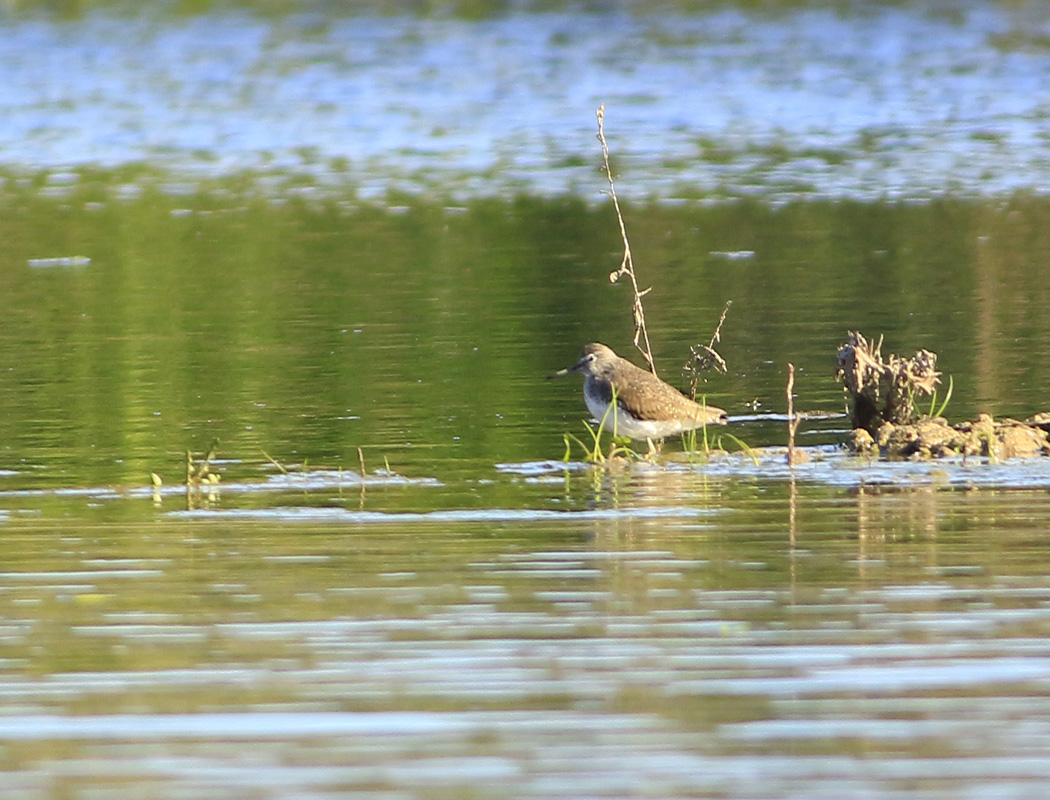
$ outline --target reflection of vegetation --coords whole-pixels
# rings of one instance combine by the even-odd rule
[[[989,42],[996,48],[1004,52],[1023,52],[1043,54],[1050,50],[1050,35],[1040,32],[1029,30],[1015,30],[1002,34],[993,34],[989,36]]]
[[[217,455],[218,439],[214,439],[206,456],[201,460],[195,461],[191,450],[186,450],[186,499],[188,508],[206,507],[214,504],[217,499],[217,489],[221,476],[212,469],[211,463]]]
[[[744,148],[736,149],[727,147],[721,142],[706,137],[702,137],[697,140],[702,160],[715,165],[727,165],[739,161],[748,163],[758,161],[755,166],[767,169],[770,165],[780,165],[801,160],[816,160],[832,166],[844,164],[850,157],[851,150],[819,147],[790,148],[784,142],[776,141],[765,143],[749,142]],[[866,139],[861,144],[861,151],[871,149],[873,140]],[[670,166],[675,166],[674,162],[665,162]]]
[[[579,415],[579,394],[552,390],[541,378],[581,342],[601,337],[616,345],[631,340],[622,286],[596,291],[595,280],[622,251],[610,208],[572,198],[479,200],[453,208],[406,194],[392,210],[362,204],[351,187],[334,201],[273,203],[244,177],[209,183],[205,193],[172,195],[162,189],[163,177],[137,167],[111,172],[83,171],[62,198],[43,195],[46,176],[8,176],[0,189],[0,375],[0,430],[5,468],[34,465],[15,480],[40,485],[140,484],[152,470],[165,477],[184,470],[185,443],[220,436],[228,453],[275,452],[357,471],[357,445],[390,454],[407,475],[434,474],[433,459],[455,466],[553,456],[551,434]],[[631,246],[654,289],[645,302],[658,360],[672,365],[694,338],[698,320],[714,320],[732,297],[732,333],[719,349],[731,367],[708,402],[725,408],[757,396],[770,410],[783,407],[784,363],[794,362],[802,376],[799,408],[841,409],[841,392],[831,379],[827,356],[848,325],[884,331],[893,340],[941,350],[940,368],[957,378],[951,412],[966,419],[982,409],[1022,417],[1045,406],[1041,388],[1050,385],[1050,362],[1040,356],[1050,338],[1050,285],[1043,279],[1045,253],[1050,251],[1050,198],[1021,195],[984,202],[946,199],[928,203],[799,202],[774,208],[754,200],[705,205],[630,204]],[[28,259],[74,254],[92,258],[87,268],[30,270]],[[754,446],[783,442],[783,429],[755,422],[744,436]],[[733,262],[711,254],[744,250],[755,256]]]
[[[217,454],[218,439],[214,439],[205,457],[201,460],[195,461],[191,450],[186,450],[186,484],[187,490],[198,490],[203,485],[214,485],[219,483],[221,476],[211,468],[211,463],[215,458]]]
[[[739,156],[738,152],[726,147],[720,141],[705,137],[701,137],[697,141],[703,160],[709,163],[719,165],[725,165],[733,163]]]

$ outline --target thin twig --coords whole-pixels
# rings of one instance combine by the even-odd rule
[[[287,475],[289,474],[287,470],[264,450],[261,451],[268,461],[278,468],[282,474]]]
[[[720,331],[732,304],[732,300],[728,300],[725,305],[715,329],[713,333],[708,348],[713,349],[715,344],[720,341]]]
[[[610,193],[616,213],[624,246],[624,255],[619,269],[609,274],[609,281],[615,283],[625,275],[630,277],[634,295],[633,312],[635,331],[633,342],[645,359],[652,373],[657,374],[645,322],[642,299],[652,288],[643,291],[639,289],[634,269],[631,251],[624,221],[620,209],[610,166],[608,146],[604,134],[604,117],[605,107],[603,103],[596,111],[598,130],[597,137],[601,145],[605,168],[610,188]],[[638,341],[644,341],[644,348]]]
[[[799,421],[794,410],[793,393],[795,368],[792,363],[788,363],[788,375],[786,389],[788,428],[788,447],[787,460],[790,467],[797,462],[795,447],[795,437]]]
[[[728,367],[723,357],[714,349],[714,345],[720,341],[720,331],[732,304],[732,300],[727,301],[708,345],[697,344],[690,346],[691,358],[683,367],[683,373],[689,377],[689,398],[695,400],[701,372],[710,369],[714,369],[724,374],[728,372]]]
[[[359,460],[361,476],[361,488],[359,502],[359,507],[362,511],[364,507],[366,488],[366,473],[364,457],[362,448],[358,445],[357,449]]]

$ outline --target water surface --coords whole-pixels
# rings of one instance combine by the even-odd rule
[[[756,450],[687,454],[670,441],[659,464],[591,468],[577,447],[564,464],[564,432],[586,436],[580,382],[544,380],[593,338],[630,352],[629,296],[604,278],[618,257],[611,208],[558,199],[475,203],[462,210],[422,202],[391,210],[146,191],[140,200],[111,198],[111,176],[101,174],[65,198],[11,195],[3,219],[3,356],[0,597],[0,734],[5,794],[14,797],[516,796],[945,797],[1039,794],[1047,785],[1048,548],[1050,469],[1042,462],[881,463],[846,456],[837,446],[847,431],[831,366],[846,328],[885,332],[893,350],[932,346],[956,382],[949,415],[1024,413],[1043,407],[1045,322],[1039,311],[1046,201],[1031,198],[922,205],[628,206],[637,256],[654,288],[647,301],[662,374],[671,381],[688,343],[706,340],[725,300],[734,300],[720,346],[731,371],[709,377],[703,391],[734,417],[729,430]],[[793,361],[808,464],[786,467],[783,386],[787,361]],[[185,491],[185,450],[199,458],[217,436],[219,486]],[[58,253],[84,253],[90,264],[31,266]],[[927,291],[950,281],[966,294]]]
[[[805,6],[767,13],[724,5],[703,14],[627,5],[603,12],[500,13],[484,19],[308,12],[264,17],[241,10],[181,16],[96,10],[69,22],[14,15],[2,19],[0,165],[65,173],[69,167],[147,163],[177,172],[188,181],[240,171],[269,191],[323,193],[351,185],[362,199],[434,192],[461,198],[522,193],[595,195],[594,110],[604,102],[623,192],[635,197],[690,198],[709,196],[925,197],[947,193],[992,193],[1050,184],[1050,161],[1046,154],[1050,20],[1041,4],[961,3],[949,5],[859,3],[828,9]]]
[[[5,13],[0,61],[0,317],[0,792],[5,798],[582,797],[869,798],[1045,797],[1049,786],[1050,467],[1042,461],[882,462],[848,457],[833,355],[849,329],[885,338],[885,353],[933,349],[955,386],[948,417],[1015,416],[1046,410],[1048,319],[1044,20],[1039,7],[962,4],[949,9],[903,5],[757,12],[724,6],[710,13],[540,13],[464,17],[216,11],[185,16],[105,10],[57,20],[38,10]],[[710,452],[690,453],[669,441],[657,462],[592,468],[563,434],[587,437],[579,380],[546,381],[594,339],[633,357],[629,293],[607,282],[623,247],[594,162],[593,109],[606,102],[616,168],[660,374],[676,385],[690,344],[708,341],[726,301],[733,301],[718,345],[730,368],[700,385],[708,401],[730,410],[732,439],[711,430]],[[785,464],[787,363],[794,363],[805,465]],[[187,449],[198,462],[217,438],[216,485],[184,488]]]
[[[158,518],[135,526],[11,522],[4,586],[5,715],[0,722],[10,796],[84,796],[103,789],[112,796],[269,796],[404,793],[425,797],[455,796],[710,795],[737,797],[821,795],[941,797],[1039,791],[1047,779],[1048,583],[1042,569],[1046,492],[854,492],[690,479],[669,488],[663,473],[620,480],[616,490],[621,508],[647,503],[652,492],[687,491],[695,510],[652,519],[624,516],[497,523],[403,522],[396,525],[208,522]]]

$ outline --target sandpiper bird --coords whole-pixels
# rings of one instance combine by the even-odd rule
[[[605,428],[617,435],[639,440],[652,440],[699,428],[705,425],[726,423],[726,412],[719,408],[696,403],[653,374],[618,356],[611,348],[599,343],[585,345],[578,363],[553,374],[551,378],[578,371],[584,374],[584,398],[589,411],[599,421],[605,419]],[[613,398],[615,387],[617,404],[614,414],[606,415]]]

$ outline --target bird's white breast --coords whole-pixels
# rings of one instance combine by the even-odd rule
[[[604,420],[604,430],[612,432],[616,435],[638,440],[661,438],[681,432],[690,426],[685,425],[680,421],[671,420],[659,421],[639,420],[621,408],[610,411],[611,403],[606,403],[597,391],[593,390],[589,383],[585,383],[584,390],[585,403],[592,416],[600,423]]]

